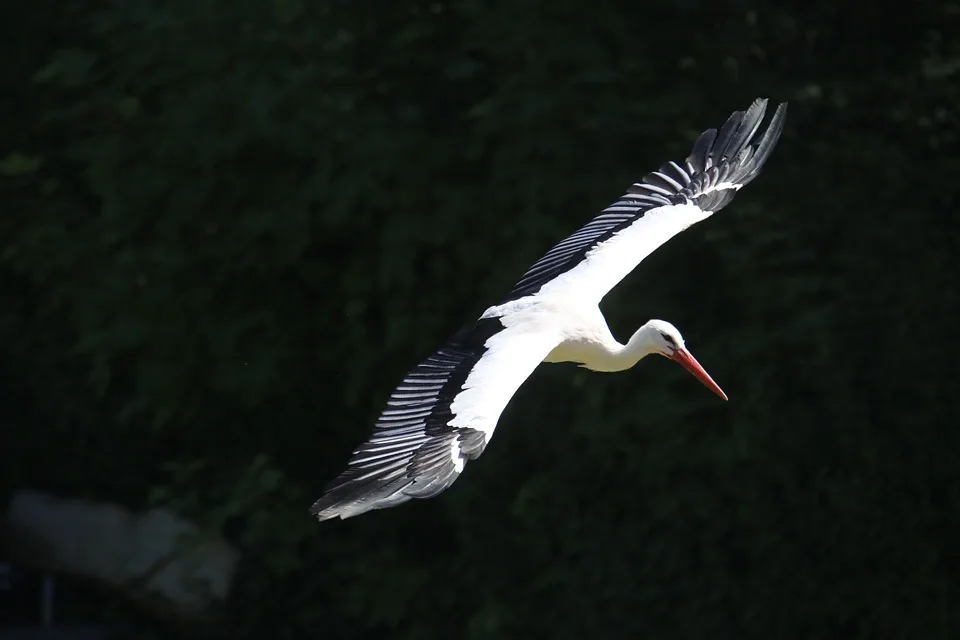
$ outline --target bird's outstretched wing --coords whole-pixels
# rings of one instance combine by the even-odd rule
[[[756,99],[747,110],[734,112],[720,130],[709,129],[700,136],[683,166],[670,162],[631,186],[621,198],[576,232],[558,244],[529,268],[503,302],[538,294],[546,295],[556,292],[588,302],[598,302],[648,255],[675,235],[718,211],[732,200],[737,191],[756,177],[769,157],[781,134],[786,113],[786,103],[779,105],[764,134],[755,144],[750,144],[764,117],[767,99]]]
[[[501,315],[485,315],[477,323],[458,333],[446,345],[410,371],[389,399],[376,424],[372,438],[355,450],[346,470],[329,485],[309,511],[320,520],[351,517],[370,510],[394,506],[414,498],[430,498],[448,488],[460,474],[466,461],[478,457],[490,439],[500,415],[516,391],[561,339],[559,333],[526,326],[505,326]]]

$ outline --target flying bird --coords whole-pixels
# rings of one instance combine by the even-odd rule
[[[787,106],[780,103],[761,138],[754,140],[766,112],[767,99],[756,99],[747,110],[734,112],[719,131],[709,128],[697,140],[683,165],[671,161],[628,188],[622,197],[573,234],[555,246],[529,268],[509,294],[409,372],[387,401],[370,438],[353,452],[346,470],[330,483],[309,511],[320,520],[351,517],[372,510],[395,506],[414,498],[430,498],[446,490],[459,476],[467,462],[480,456],[489,442],[501,414],[515,392],[541,362],[573,362],[596,372],[626,371],[647,355],[658,354],[678,363],[724,400],[728,398],[688,350],[680,333],[671,323],[654,319],[643,325],[623,345],[614,338],[598,306],[602,298],[646,257],[678,233],[707,218],[731,202],[738,190],[756,178],[780,138]]]

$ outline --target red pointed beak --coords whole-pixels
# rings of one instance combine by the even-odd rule
[[[673,355],[669,357],[681,365],[709,389],[724,400],[728,400],[727,396],[698,362],[689,351],[684,348],[679,348]]]

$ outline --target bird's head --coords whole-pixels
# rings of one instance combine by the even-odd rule
[[[708,388],[723,399],[728,400],[727,396],[687,349],[680,333],[671,323],[656,319],[648,322],[644,327],[653,351],[676,362],[681,365]]]

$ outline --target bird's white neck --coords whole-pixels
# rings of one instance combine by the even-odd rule
[[[596,350],[590,357],[584,359],[583,366],[591,370],[601,372],[615,372],[630,369],[640,360],[646,356],[660,351],[659,340],[659,332],[647,323],[634,333],[625,345],[620,343],[610,335],[608,339],[602,340],[595,344]]]

